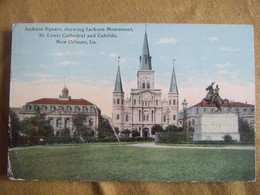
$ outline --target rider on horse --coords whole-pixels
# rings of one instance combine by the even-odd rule
[[[214,103],[218,109],[217,111],[221,111],[221,105],[225,103],[230,107],[229,100],[227,99],[222,99],[219,94],[219,88],[217,84],[215,89],[213,89],[213,86],[215,82],[212,82],[211,85],[209,85],[206,89],[208,92],[205,98],[201,101],[201,105],[203,105],[202,102],[205,101],[209,104],[210,104]]]

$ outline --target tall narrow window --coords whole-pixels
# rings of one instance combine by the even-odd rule
[[[118,97],[117,102],[117,104],[120,104],[120,99]]]
[[[65,128],[70,128],[70,119],[66,119],[65,122]]]
[[[126,114],[125,122],[126,121],[127,123],[129,119],[128,118],[128,114]]]
[[[61,118],[59,118],[58,117],[56,126],[59,128],[61,128],[63,124],[63,123]]]
[[[52,117],[49,121],[50,126],[53,127],[54,127],[54,119]]]
[[[122,98],[121,103],[123,106],[124,101]]]
[[[156,105],[158,105],[158,100],[156,98]]]
[[[134,99],[134,105],[136,105],[136,99]]]
[[[174,98],[173,103],[174,106],[176,104],[176,100]]]
[[[150,83],[148,81],[147,85],[147,89],[150,89]]]
[[[166,122],[166,115],[163,116],[163,121]]]
[[[118,113],[116,119],[117,117],[117,119],[118,121],[120,117]]]
[[[176,115],[173,115],[173,120],[176,120]]]
[[[141,121],[141,110],[139,110],[139,121]]]
[[[151,121],[153,122],[154,115],[154,111],[152,111]]]
[[[145,89],[145,83],[143,81],[142,86],[142,88]]]

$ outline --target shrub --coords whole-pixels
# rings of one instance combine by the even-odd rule
[[[228,135],[226,135],[222,138],[224,138],[224,142],[227,143],[231,143],[232,141],[232,136]]]

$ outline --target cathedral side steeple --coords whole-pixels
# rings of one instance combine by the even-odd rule
[[[150,53],[149,50],[147,35],[146,30],[145,33],[143,45],[142,56],[140,56],[140,70],[152,70],[151,59]]]
[[[121,76],[119,64],[118,63],[118,68],[116,78],[114,92],[123,92],[122,81],[121,80]]]
[[[173,68],[172,73],[170,86],[169,93],[177,93],[178,95],[178,90],[176,78],[174,65],[173,63]],[[175,61],[174,59],[173,62]]]
[[[124,94],[122,85],[120,69],[119,62],[120,57],[118,57],[118,66],[116,78],[114,91],[113,92],[113,108],[112,119],[114,127],[118,128],[121,131],[123,129],[124,125]]]
[[[176,78],[175,72],[174,63],[175,60],[173,58],[173,67],[171,79],[170,87],[168,95],[168,107],[170,112],[169,115],[169,124],[172,124],[178,126],[178,119],[179,103],[179,99],[177,83]]]

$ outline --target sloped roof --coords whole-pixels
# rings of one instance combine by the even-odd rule
[[[231,102],[229,103],[231,107],[252,107],[255,105],[245,103],[237,102]],[[200,102],[195,105],[191,107],[216,107],[216,105],[212,103],[213,104],[208,104],[207,102],[203,102],[201,105],[201,102]],[[223,104],[222,107],[229,107],[228,104]]]
[[[33,101],[27,103],[32,104],[44,104],[48,105],[46,104],[59,105],[92,105],[94,104],[84,99],[73,99],[65,100],[61,100],[57,98],[43,98],[41,99],[40,99]]]

